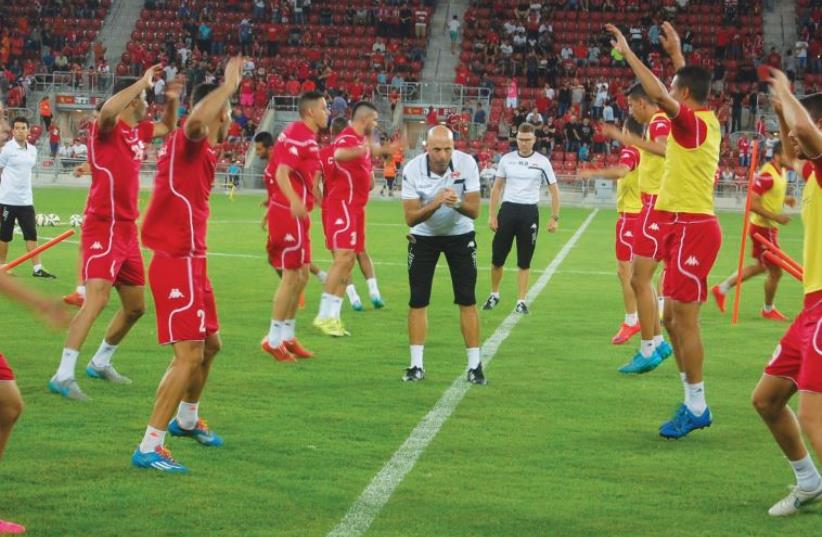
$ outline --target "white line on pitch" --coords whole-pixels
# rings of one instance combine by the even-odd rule
[[[413,468],[421,455],[437,434],[441,427],[454,411],[472,385],[466,382],[464,376],[460,375],[445,392],[431,410],[417,425],[405,441],[372,480],[335,528],[330,531],[327,537],[341,537],[360,536],[365,533],[403,479]],[[546,286],[587,228],[599,210],[594,209],[555,257],[529,291],[525,301],[530,304]],[[490,363],[500,346],[523,316],[512,312],[482,346],[482,356],[484,364]]]

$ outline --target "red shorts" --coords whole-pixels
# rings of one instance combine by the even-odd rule
[[[656,196],[652,195],[642,194],[643,208],[639,215],[634,231],[635,237],[633,251],[634,255],[653,259],[658,262],[662,260],[663,249],[663,228],[660,218],[660,213],[653,208],[656,200]]]
[[[15,377],[13,371],[5,358],[1,352],[0,355],[0,381],[14,381]]]
[[[776,228],[762,227],[754,224],[750,224],[749,231],[749,237],[752,247],[752,257],[757,259],[761,265],[767,267],[774,264],[769,261],[767,261],[764,255],[766,248],[753,237],[757,233],[778,247],[778,229]]]
[[[637,223],[639,220],[639,214],[627,213],[620,213],[619,217],[616,223],[615,244],[616,259],[621,262],[628,262],[633,261],[635,236]]]
[[[268,212],[268,225],[269,235],[267,245],[267,250],[270,264],[277,269],[296,269],[311,263],[310,230],[310,218],[298,219],[291,214],[290,209],[271,202]]]
[[[795,319],[777,346],[770,361],[765,369],[765,374],[790,379],[801,390],[822,393],[822,308],[822,291],[816,291],[805,296],[803,311]]]
[[[356,205],[351,205],[339,200],[329,200],[324,206],[322,216],[326,248],[331,251],[340,250],[352,250],[357,253],[364,252],[365,234],[365,207]]]
[[[83,282],[93,279],[104,279],[116,285],[145,286],[145,278],[143,260],[138,240],[138,233],[136,224],[132,222],[109,222],[85,219],[82,226],[81,245],[83,256]]]
[[[710,215],[660,212],[663,225],[663,240],[662,247],[665,264],[665,272],[663,284],[663,296],[680,302],[705,302],[707,295],[707,278],[717,258],[721,245],[721,229],[715,216]]]
[[[206,257],[169,257],[156,252],[149,266],[149,282],[155,305],[159,344],[167,344],[182,341],[200,341],[219,331],[219,325],[214,294],[207,272]]]

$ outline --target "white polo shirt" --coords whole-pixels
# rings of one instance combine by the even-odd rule
[[[500,160],[497,171],[497,177],[505,179],[505,184],[502,201],[520,204],[537,204],[540,200],[540,193],[543,181],[551,185],[556,183],[556,178],[549,159],[536,151],[527,157],[522,157],[516,150],[504,155]]]
[[[423,206],[432,201],[440,190],[447,188],[453,189],[462,201],[465,193],[479,192],[480,186],[478,166],[472,156],[454,149],[447,171],[441,176],[430,170],[427,153],[419,155],[408,162],[403,168],[402,199],[419,199]],[[473,220],[454,209],[442,205],[425,221],[411,228],[411,234],[426,236],[449,236],[466,234],[475,230]]]
[[[37,150],[35,146],[26,142],[25,147],[21,147],[15,140],[11,138],[0,151],[0,168],[2,168],[2,175],[0,175],[0,204],[16,206],[29,206],[33,205],[32,185],[31,181],[32,175],[32,168],[36,165],[37,157]]]

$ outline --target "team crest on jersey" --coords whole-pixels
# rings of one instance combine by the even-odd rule
[[[98,241],[95,241],[90,247],[91,250],[102,250],[103,248],[102,244]]]
[[[685,265],[692,266],[697,266],[700,264],[698,260],[695,256],[689,256],[684,263]]]
[[[171,299],[180,299],[184,298],[184,294],[178,289],[177,288],[173,288],[170,292],[168,298]]]
[[[462,175],[461,174],[459,171],[455,170],[451,172],[451,177],[454,178],[458,178]]]

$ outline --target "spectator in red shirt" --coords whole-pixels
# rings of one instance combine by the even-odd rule
[[[738,156],[740,166],[746,166],[749,164],[750,150],[750,142],[746,136],[742,135],[737,142]]]
[[[288,80],[285,85],[286,94],[292,96],[296,96],[300,94],[300,90],[301,86],[298,80],[292,76]]]
[[[267,51],[269,56],[276,56],[278,53],[278,32],[276,24],[269,24],[266,31],[267,35]]]
[[[303,81],[301,88],[301,92],[306,93],[304,92],[315,91],[316,89],[316,84],[313,79],[309,78],[307,78],[307,79]]]
[[[361,81],[357,75],[351,85],[350,90],[351,101],[356,103],[361,100],[364,93],[364,85]]]

